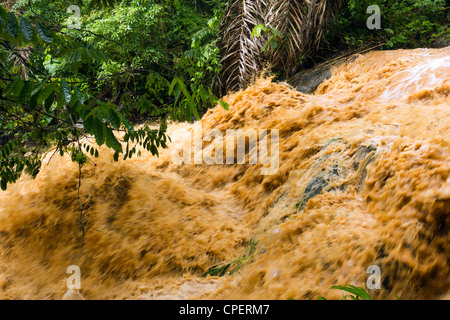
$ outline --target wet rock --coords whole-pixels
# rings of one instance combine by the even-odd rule
[[[446,34],[445,34],[438,37],[434,40],[432,41],[431,46],[433,48],[442,48],[450,46],[450,35]]]
[[[353,157],[353,170],[359,171],[357,175],[358,179],[357,183],[360,187],[362,185],[367,175],[367,166],[375,160],[375,153],[377,148],[374,144],[369,146],[360,146]]]
[[[364,160],[371,151],[376,151],[376,146],[372,145],[368,146],[360,146],[353,157],[353,166],[354,170],[357,170],[358,169],[361,162],[362,161]]]
[[[303,193],[301,200],[297,205],[297,209],[300,211],[304,209],[309,200],[325,192],[331,192],[337,190],[345,190],[348,184],[353,184],[358,186],[362,186],[365,178],[367,175],[367,166],[375,160],[375,153],[378,148],[374,145],[370,145],[368,146],[360,146],[352,157],[349,159],[348,166],[339,166],[335,164],[330,166],[309,181]],[[355,178],[341,184],[335,185],[336,177],[348,176],[348,173],[353,169],[356,173]],[[329,154],[317,160],[322,163],[331,156]],[[338,139],[333,139],[332,141],[338,141]],[[325,145],[329,146],[332,142]],[[329,186],[333,183],[334,186]]]
[[[322,193],[323,189],[328,185],[328,182],[322,177],[316,177],[310,181],[305,190],[301,201],[299,207],[300,210],[303,210],[307,202],[311,199]]]
[[[299,91],[306,94],[310,94],[314,92],[320,84],[331,77],[332,73],[330,64],[325,66],[317,67],[311,69],[299,71],[295,76],[288,82]]]
[[[304,192],[301,200],[298,206],[298,210],[303,210],[309,200],[326,191],[330,191],[335,188],[327,188],[334,179],[336,177],[340,176],[341,169],[337,165],[333,165],[328,170],[321,172],[321,174],[313,178],[308,184]]]

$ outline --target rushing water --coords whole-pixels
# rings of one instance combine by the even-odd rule
[[[78,198],[78,167],[67,157],[47,157],[41,173],[35,180],[25,177],[0,195],[0,299],[61,299],[67,291],[67,266],[78,265],[81,270],[81,295],[86,299],[168,299],[207,298],[230,299],[315,299],[320,295],[330,298],[340,298],[340,292],[328,289],[333,285],[351,284],[366,288],[367,268],[374,264],[381,269],[381,289],[367,289],[374,298],[450,299],[450,47],[441,49],[424,49],[369,53],[352,60],[335,70],[331,79],[322,84],[314,95],[305,95],[267,79],[260,80],[246,90],[224,98],[230,105],[230,111],[217,107],[206,114],[199,124],[173,124],[168,128],[173,143],[157,158],[145,153],[139,158],[114,163],[110,152],[104,149],[95,164],[83,167],[80,193],[86,227],[83,251]],[[182,164],[173,162],[173,151],[182,146],[199,125],[203,134],[216,130],[225,133],[227,129],[279,130],[279,164],[274,174],[261,175],[262,164]],[[210,268],[233,262],[228,275],[221,277],[202,277]],[[203,141],[203,150],[209,150],[210,143]]]

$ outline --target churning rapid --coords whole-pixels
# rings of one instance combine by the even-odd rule
[[[334,70],[331,78],[320,85],[314,95],[306,95],[265,78],[246,89],[223,98],[230,104],[229,112],[219,106],[209,111],[201,121],[203,135],[216,129],[225,134],[227,129],[279,130],[279,163],[273,174],[260,174],[264,163],[248,164],[251,152],[246,154],[247,164],[188,164],[175,162],[173,155],[199,124],[173,124],[168,128],[172,143],[157,158],[145,153],[139,158],[114,163],[110,152],[104,149],[95,164],[83,167],[80,194],[86,228],[84,240],[79,222],[78,167],[67,157],[47,156],[40,174],[35,180],[25,177],[0,195],[0,299],[61,299],[67,291],[67,266],[78,265],[81,271],[81,295],[87,299],[315,299],[319,296],[338,300],[342,294],[329,286],[349,284],[364,287],[372,297],[382,299],[450,299],[450,49],[442,48],[374,52],[356,56]],[[381,269],[381,289],[367,289],[368,267],[375,265]],[[204,141],[203,150],[211,152],[210,142]],[[193,148],[193,159],[202,150]]]

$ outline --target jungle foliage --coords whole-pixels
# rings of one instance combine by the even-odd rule
[[[4,190],[19,178],[24,171],[35,177],[39,172],[43,153],[70,153],[73,161],[83,165],[99,156],[99,151],[82,143],[84,137],[93,137],[99,146],[105,145],[114,150],[113,160],[129,158],[138,154],[138,145],[157,156],[159,147],[165,148],[168,138],[165,133],[167,120],[191,121],[218,101],[211,84],[220,69],[218,49],[216,45],[219,22],[218,17],[220,6],[217,1],[111,1],[79,1],[81,26],[72,28],[70,1],[35,1],[2,2],[0,9],[0,186]],[[133,126],[141,115],[148,121],[157,120],[158,130],[145,125],[137,129]]]
[[[346,5],[342,7],[336,19],[327,31],[326,37],[329,42],[329,46],[337,50],[382,44],[381,49],[408,49],[420,47],[431,47],[436,39],[450,35],[449,23],[450,1],[442,0],[406,0],[402,1],[394,0],[347,0]],[[373,4],[379,6],[381,13],[381,30],[369,30],[366,26],[366,21],[369,16],[366,9]]]

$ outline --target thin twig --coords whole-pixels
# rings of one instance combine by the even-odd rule
[[[80,194],[81,183],[82,175],[82,165],[83,164],[79,163],[79,172],[78,195],[78,200],[80,209],[79,224],[81,225],[82,235],[82,253],[84,250],[84,244],[85,232],[85,228],[83,220],[83,209]]]
[[[87,225],[83,225],[86,227],[84,228],[91,229],[100,233],[105,234],[107,234],[93,227]]]
[[[56,147],[54,152],[50,158],[47,164],[47,167],[49,165],[53,157],[57,152],[58,151],[58,147]]]

